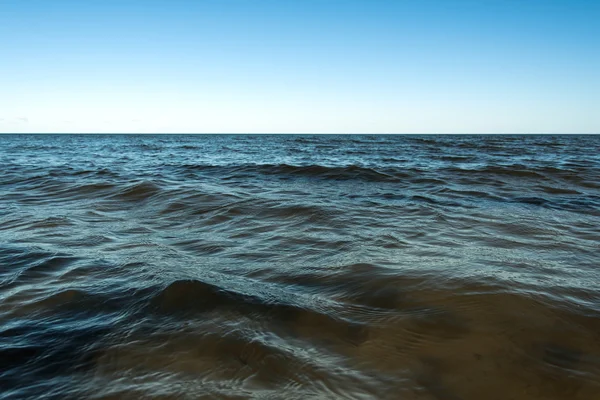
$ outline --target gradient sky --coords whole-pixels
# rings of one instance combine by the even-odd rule
[[[0,0],[0,132],[226,132],[503,133],[600,133],[600,0],[302,0]]]

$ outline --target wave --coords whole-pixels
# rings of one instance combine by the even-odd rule
[[[376,168],[362,167],[357,165],[341,166],[307,165],[303,166],[299,165],[279,164],[247,164],[243,165],[184,165],[180,167],[188,171],[201,172],[209,172],[221,175],[229,179],[244,176],[249,176],[257,174],[262,175],[316,178],[336,180],[352,180],[381,181],[397,181],[407,175],[400,171],[381,170]]]
[[[545,180],[558,179],[570,181],[576,183],[582,180],[585,173],[590,173],[589,168],[581,169],[517,164],[509,165],[490,165],[477,168],[468,168],[435,164],[431,167],[423,168],[407,166],[389,166],[371,167],[355,165],[337,166],[330,166],[313,164],[309,165],[269,164],[227,164],[221,165],[199,164],[188,164],[174,167],[185,171],[205,173],[220,176],[227,179],[257,175],[269,176],[317,178],[331,180],[360,180],[378,182],[405,182],[423,178],[451,181],[456,177],[471,176],[494,176],[500,179],[512,177],[516,178]],[[457,157],[450,157],[454,161]]]
[[[340,319],[328,314],[320,313],[312,309],[306,308],[272,299],[242,293],[197,280],[179,280],[170,284],[152,299],[151,306],[159,312],[171,315],[194,315],[199,313],[234,311],[238,314],[259,316],[283,325],[288,329],[314,330],[313,335],[324,336],[333,336],[344,341],[358,344],[367,340],[368,331],[365,326]]]
[[[161,187],[155,183],[151,181],[142,181],[127,186],[121,189],[115,194],[110,197],[113,199],[127,201],[135,201],[144,200],[149,198],[161,192]]]

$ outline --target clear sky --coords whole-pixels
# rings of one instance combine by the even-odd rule
[[[176,0],[0,0],[0,132],[227,132],[502,133],[600,133],[600,0]]]

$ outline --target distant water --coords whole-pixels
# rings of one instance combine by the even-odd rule
[[[0,399],[421,399],[425,400],[536,399],[600,399],[600,136],[86,136],[24,136],[0,135]]]

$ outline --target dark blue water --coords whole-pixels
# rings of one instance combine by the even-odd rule
[[[105,399],[243,399],[600,399],[600,136],[475,136],[141,135],[1,135],[0,140],[0,399]]]

